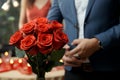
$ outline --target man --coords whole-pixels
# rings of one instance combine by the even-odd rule
[[[119,20],[120,12],[120,0],[53,0],[52,6],[49,12],[48,17],[51,20],[57,20],[62,23],[63,19],[64,20],[65,26],[65,31],[69,38],[69,44],[75,47],[72,49],[71,50],[69,45],[65,45],[65,47],[64,47],[66,50],[65,54],[62,58],[65,66],[65,80],[106,80],[109,78],[113,79],[113,74],[116,73],[120,72],[120,59],[119,61],[120,53],[120,24]],[[88,63],[92,66],[86,66],[86,63]],[[116,75],[114,78],[120,78],[120,77]]]

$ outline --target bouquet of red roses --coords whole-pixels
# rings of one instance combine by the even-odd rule
[[[62,57],[64,53],[64,49],[62,47],[68,42],[68,38],[66,34],[63,31],[63,25],[60,23],[54,20],[51,21],[46,18],[39,17],[23,25],[23,27],[17,31],[10,37],[9,44],[14,46],[21,50],[25,51],[26,54],[28,58],[28,62],[31,66],[34,73],[37,74],[37,77],[45,77],[45,72],[47,72],[51,70],[56,64],[56,62],[60,62],[59,61]]]

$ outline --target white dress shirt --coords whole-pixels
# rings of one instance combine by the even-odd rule
[[[88,0],[75,0],[75,4],[77,15],[78,22],[79,32],[79,37],[80,39],[84,38],[84,22],[85,18],[86,10],[88,4]],[[85,63],[88,62],[89,62],[88,58],[85,62]]]
[[[84,22],[85,18],[86,10],[88,4],[88,0],[75,0],[75,5],[77,13],[78,24],[79,30],[79,38],[84,38]]]

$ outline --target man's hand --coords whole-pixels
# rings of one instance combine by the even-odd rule
[[[79,66],[81,66],[82,62],[83,64],[87,58],[88,58],[98,50],[100,49],[99,42],[99,40],[95,38],[91,38],[93,39],[76,39],[72,42],[73,43],[71,44],[76,46],[74,49],[70,50],[69,51],[70,47],[71,46],[67,45],[64,47],[66,50],[65,54],[62,59],[63,59],[64,65],[76,67]],[[80,59],[78,59],[73,55],[77,55],[76,54],[80,56]]]

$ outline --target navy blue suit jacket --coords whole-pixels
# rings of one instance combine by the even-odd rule
[[[101,50],[96,52],[95,54],[90,57],[90,61],[94,69],[94,70],[107,71],[120,71],[120,23],[119,19],[120,15],[120,0],[89,0],[89,1],[86,14],[84,26],[84,34],[85,38],[91,38],[96,37],[101,41],[101,45],[102,45],[104,49]],[[78,38],[78,32],[79,34],[77,16],[75,7],[74,0],[53,0],[53,3],[48,15],[48,18],[51,20],[57,20],[62,23],[62,22],[64,18],[64,22],[65,26],[64,26],[66,34],[67,34],[71,43],[74,39]]]

